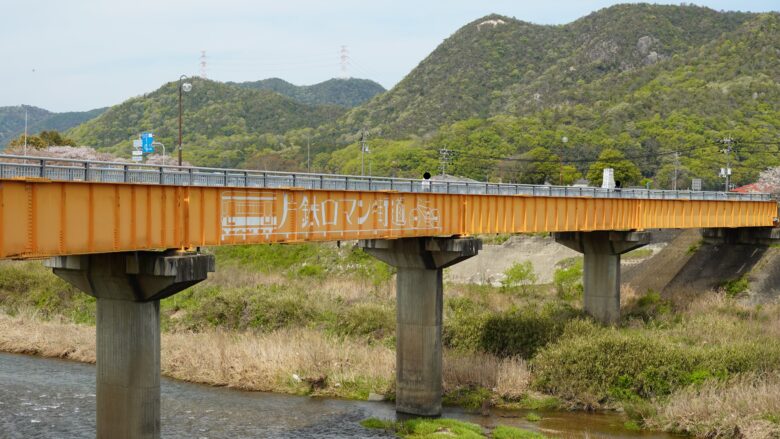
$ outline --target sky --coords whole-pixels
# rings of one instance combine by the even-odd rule
[[[176,80],[182,75],[200,75],[201,50],[206,52],[206,77],[221,81],[251,81],[277,76],[298,85],[314,84],[341,75],[341,46],[346,46],[348,57],[347,76],[372,79],[390,89],[442,42],[464,24],[493,12],[540,24],[563,24],[610,5],[623,2],[604,0],[368,0],[0,0],[0,85],[0,106],[29,104],[55,111],[82,111],[115,104],[158,88],[165,82]],[[704,0],[695,3],[715,9],[761,12],[780,9],[779,0]]]

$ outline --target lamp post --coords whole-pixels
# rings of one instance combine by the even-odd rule
[[[183,122],[182,113],[182,96],[183,92],[189,92],[192,88],[192,84],[189,82],[181,82],[188,77],[185,75],[181,75],[179,79],[179,134],[178,141],[179,145],[178,152],[178,165],[182,167],[182,120]]]
[[[166,163],[166,152],[165,145],[161,142],[155,142],[154,141],[153,146],[161,146],[163,151],[162,158],[162,165],[164,166]]]

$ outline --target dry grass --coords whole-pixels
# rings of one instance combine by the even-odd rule
[[[162,333],[161,367],[164,375],[186,381],[249,390],[291,393],[308,393],[313,390],[318,394],[357,398],[366,398],[369,392],[384,394],[392,391],[395,369],[395,351],[381,344],[371,344],[355,339],[333,337],[312,329],[287,329],[263,334],[226,332],[217,330],[198,332]],[[95,359],[95,327],[54,320],[42,320],[32,311],[12,316],[0,313],[0,350],[93,363]],[[450,390],[470,386],[477,386],[494,390],[500,397],[514,398],[522,396],[529,388],[530,374],[523,360],[501,359],[489,354],[456,354],[445,351],[444,368],[445,389]]]
[[[380,345],[371,346],[353,341],[336,339],[310,329],[296,329],[258,335],[215,331],[192,333],[162,334],[161,368],[164,375],[186,381],[251,390],[293,393],[308,392],[311,382],[316,382],[314,390],[324,394],[359,397],[368,392],[386,393],[389,389],[394,373],[395,356],[392,350]],[[95,363],[95,327],[41,320],[33,313],[23,313],[16,316],[0,315],[0,351],[61,358],[90,363]],[[355,396],[358,383],[360,388]]]
[[[357,383],[368,391],[387,393],[394,371],[395,356],[393,351],[381,345],[372,346],[347,340],[339,340],[308,329],[282,330],[267,334],[231,333],[216,331],[193,333],[164,334],[162,342],[163,374],[182,380],[252,390],[289,392],[303,389],[309,383],[316,383],[315,388],[321,393],[345,396]],[[299,383],[294,375],[299,377],[303,382]]]
[[[443,377],[445,393],[466,386],[475,386],[493,390],[498,396],[511,400],[518,399],[527,393],[531,381],[530,372],[525,361],[521,359],[508,358],[502,359],[490,354],[481,353],[458,353],[446,351],[444,356],[443,367]]]
[[[678,391],[671,396],[668,402],[659,407],[657,417],[646,421],[652,427],[691,434],[701,437],[716,438],[731,438],[735,437],[756,438],[780,438],[780,374],[761,376],[750,374],[745,374],[724,382],[712,380],[705,383],[700,387],[691,387]]]
[[[40,320],[34,311],[24,311],[13,317],[0,313],[0,347],[1,351],[67,359],[82,362],[95,363],[95,327],[60,322],[55,320],[51,321]]]

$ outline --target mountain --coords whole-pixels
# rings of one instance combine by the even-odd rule
[[[188,161],[204,166],[235,166],[242,162],[254,151],[266,148],[279,149],[287,146],[281,135],[291,130],[320,125],[334,120],[344,112],[343,108],[335,106],[315,106],[300,103],[290,98],[269,90],[254,90],[203,79],[195,78],[192,91],[183,95],[184,156]],[[170,82],[151,93],[130,99],[109,109],[100,116],[70,130],[67,135],[79,142],[121,156],[129,156],[133,139],[143,131],[155,132],[156,139],[164,144],[169,153],[173,151],[178,137],[178,82]]]
[[[51,130],[64,131],[102,114],[107,108],[102,108],[81,112],[69,112],[57,113],[33,106],[9,106],[0,108],[0,147],[4,146],[13,139],[24,133],[25,108],[27,110],[28,120],[28,133],[32,135],[44,130]]]
[[[294,99],[302,103],[314,105],[336,105],[348,108],[357,106],[386,91],[381,85],[371,80],[354,78],[343,79],[335,78],[317,84],[306,86],[297,86],[278,78],[270,78],[258,81],[237,83],[231,83],[245,88],[270,90]]]
[[[697,6],[619,5],[598,11],[566,25],[554,26],[538,25],[499,15],[490,15],[471,22],[449,37],[393,88],[346,114],[335,131],[349,134],[363,127],[381,129],[383,135],[398,137],[430,133],[445,124],[473,117],[483,118],[498,114],[526,114],[561,102],[562,93],[581,87],[610,73],[629,72],[681,55],[725,33],[733,31],[756,14],[721,12]]]

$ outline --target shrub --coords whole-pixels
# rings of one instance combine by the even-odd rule
[[[534,308],[512,309],[493,316],[489,317],[485,323],[480,343],[481,348],[488,352],[504,357],[511,357],[518,356],[525,359],[529,359],[540,349],[560,337],[567,321],[579,315],[579,312],[567,305],[549,305],[540,310]]]
[[[627,312],[623,315],[627,319],[638,318],[646,322],[647,322],[662,315],[670,313],[672,309],[669,301],[663,299],[660,294],[660,293],[650,290],[646,294],[638,299],[633,305],[629,305]]]
[[[482,336],[486,323],[490,317],[490,313],[481,306],[471,299],[463,297],[449,299],[445,303],[445,309],[446,315],[444,320],[443,337],[443,341],[444,345],[454,349],[465,350],[480,350],[482,345]]]
[[[334,316],[334,329],[336,333],[340,335],[359,336],[372,336],[373,338],[380,339],[393,334],[395,330],[395,314],[393,309],[375,304],[359,304],[355,306],[349,306],[344,313]]]
[[[582,274],[583,274],[583,258],[576,258],[569,266],[558,269],[554,272],[553,281],[558,297],[564,300],[572,300],[581,298],[583,294]]]
[[[590,330],[584,335],[573,335],[571,330],[556,343],[548,346],[537,355],[531,364],[536,375],[535,385],[538,389],[558,395],[566,399],[575,400],[587,405],[595,406],[608,400],[627,400],[665,395],[688,381],[688,376],[694,369],[696,358],[686,349],[652,334],[607,329],[603,330]]]
[[[749,287],[749,283],[746,277],[743,276],[736,279],[729,280],[723,284],[723,288],[725,291],[727,296],[732,297],[736,297],[741,295],[747,292]]]
[[[533,285],[538,281],[538,277],[535,272],[531,261],[524,261],[515,263],[505,271],[505,278],[501,281],[503,289],[508,289],[514,287],[519,286],[523,292],[526,292],[528,287]]]
[[[666,396],[684,386],[700,384],[712,378],[723,380],[737,373],[750,372],[766,373],[777,369],[780,362],[780,343],[772,339],[760,339],[746,340],[727,333],[728,322],[719,323],[711,329],[725,331],[723,337],[714,343],[705,343],[690,329],[683,327],[671,332],[660,329],[624,330],[598,327],[588,321],[574,320],[567,326],[558,341],[543,348],[530,363],[536,378],[533,384],[536,388],[587,406],[595,406],[612,401],[628,401],[632,402]]]

